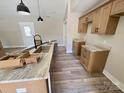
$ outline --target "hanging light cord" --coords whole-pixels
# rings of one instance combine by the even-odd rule
[[[39,2],[40,4],[39,0],[38,1],[38,7],[39,17],[40,15],[40,5]]]
[[[21,4],[22,3],[24,2],[21,0]]]

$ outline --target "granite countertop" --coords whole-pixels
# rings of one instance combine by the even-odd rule
[[[47,79],[48,77],[50,66],[51,61],[54,49],[54,44],[53,42],[50,46],[49,50],[48,52],[44,52],[41,61],[36,64],[32,64],[26,65],[26,66],[22,68],[12,69],[0,69],[0,83],[19,82],[23,81],[34,80]]]
[[[109,51],[109,49],[102,47],[101,47],[94,45],[82,45],[82,47],[84,47],[90,51],[94,52],[99,51]]]

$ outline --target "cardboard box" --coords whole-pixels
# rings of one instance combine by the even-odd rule
[[[4,56],[1,58],[0,59],[0,68],[15,68],[22,67],[27,64],[35,63],[39,62],[42,57],[43,57],[43,53],[41,53],[41,48],[37,48],[39,49],[35,51],[39,53],[34,53],[30,54],[28,50],[28,52],[16,54],[16,53]]]
[[[14,56],[10,56],[9,55],[2,57],[0,60],[0,68],[13,68],[24,67],[22,66],[26,65],[25,60],[23,59],[16,59],[16,57]]]
[[[28,52],[25,53],[17,57],[18,58],[23,58],[25,60],[26,64],[35,63],[37,63],[42,57],[42,53],[35,53],[31,54]]]

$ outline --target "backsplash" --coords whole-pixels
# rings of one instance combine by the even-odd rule
[[[85,42],[86,40],[86,44],[91,45],[96,45],[104,48],[111,49],[111,44],[109,44],[108,39],[109,38],[112,36],[110,35],[105,36],[107,35],[103,35],[91,34],[92,23],[91,22],[88,26],[88,30],[86,35],[85,33],[84,40]]]

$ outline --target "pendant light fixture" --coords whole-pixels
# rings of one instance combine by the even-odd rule
[[[39,16],[37,20],[37,21],[42,22],[43,20],[43,19],[40,15],[40,4],[39,0],[38,1],[38,8]]]
[[[21,1],[21,3],[17,6],[17,10],[18,14],[25,15],[30,15],[30,11],[26,5],[24,4],[22,0]]]

